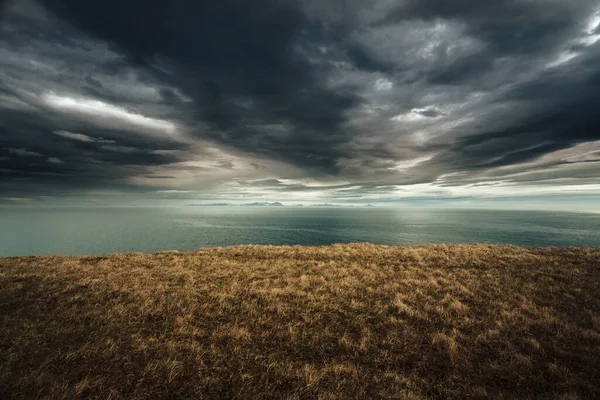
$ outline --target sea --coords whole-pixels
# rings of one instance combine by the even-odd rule
[[[416,245],[438,243],[485,243],[508,244],[530,247],[549,246],[563,247],[574,246],[600,246],[600,214],[540,211],[392,208],[376,207],[286,207],[189,206],[185,207],[139,208],[58,208],[6,207],[0,208],[0,256],[49,255],[99,255],[118,252],[155,252],[171,250],[189,251],[204,247],[215,247],[252,244],[269,245],[327,245],[337,243],[366,242],[389,245]]]

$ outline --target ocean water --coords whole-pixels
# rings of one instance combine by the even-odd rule
[[[409,245],[435,243],[496,243],[526,246],[600,246],[600,214],[525,211],[449,210],[388,208],[242,207],[122,208],[56,208],[0,207],[0,256],[56,254],[67,255],[102,254],[117,252],[154,252],[168,250],[192,250],[202,247],[212,247],[243,244],[300,245],[326,245],[336,243],[363,242],[393,245]]]

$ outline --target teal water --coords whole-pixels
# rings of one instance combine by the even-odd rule
[[[365,242],[393,245],[408,245],[434,243],[497,243],[527,246],[600,246],[600,214],[583,214],[559,212],[409,209],[396,208],[232,207],[125,208],[6,208],[0,208],[0,256],[56,254],[67,255],[100,254],[135,251],[152,252],[167,250],[191,250],[199,248],[242,244],[301,245],[325,245],[334,243]]]

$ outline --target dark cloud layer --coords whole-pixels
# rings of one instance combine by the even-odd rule
[[[600,136],[597,106],[600,102],[600,2],[596,0],[567,1],[503,0],[493,2],[426,0],[397,1],[363,0],[152,1],[146,0],[17,0],[0,2],[0,193],[13,197],[86,192],[107,188],[149,196],[159,195],[270,196],[289,195],[292,200],[332,198],[351,201],[427,196],[472,196],[518,193],[522,185],[547,184],[547,191],[567,186],[592,189],[600,175]]]
[[[354,93],[327,90],[320,76],[305,59],[296,54],[294,50],[304,42],[304,30],[311,28],[299,5],[289,1],[263,0],[250,2],[228,1],[183,1],[155,2],[149,5],[147,1],[93,1],[46,0],[47,5],[79,28],[116,46],[140,66],[150,69],[162,79],[180,87],[185,94],[193,98],[197,117],[211,126],[210,137],[243,148],[259,148],[273,157],[284,157],[295,163],[333,170],[336,153],[332,154],[332,143],[339,141],[344,134],[339,128],[345,117],[343,113],[361,101]],[[284,140],[265,135],[259,126],[273,122],[290,124],[289,131]],[[171,63],[175,76],[159,72],[153,66],[157,58],[166,58]],[[312,146],[310,153],[303,151],[306,145]]]

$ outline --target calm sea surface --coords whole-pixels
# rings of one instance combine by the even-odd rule
[[[530,246],[600,246],[600,214],[582,214],[558,212],[463,210],[405,209],[399,208],[227,207],[137,208],[6,208],[0,208],[0,256],[55,254],[68,255],[99,254],[134,251],[151,252],[166,250],[191,250],[199,248],[241,244],[304,245],[325,245],[334,243],[369,242],[380,244],[403,245],[434,243],[498,243]]]

